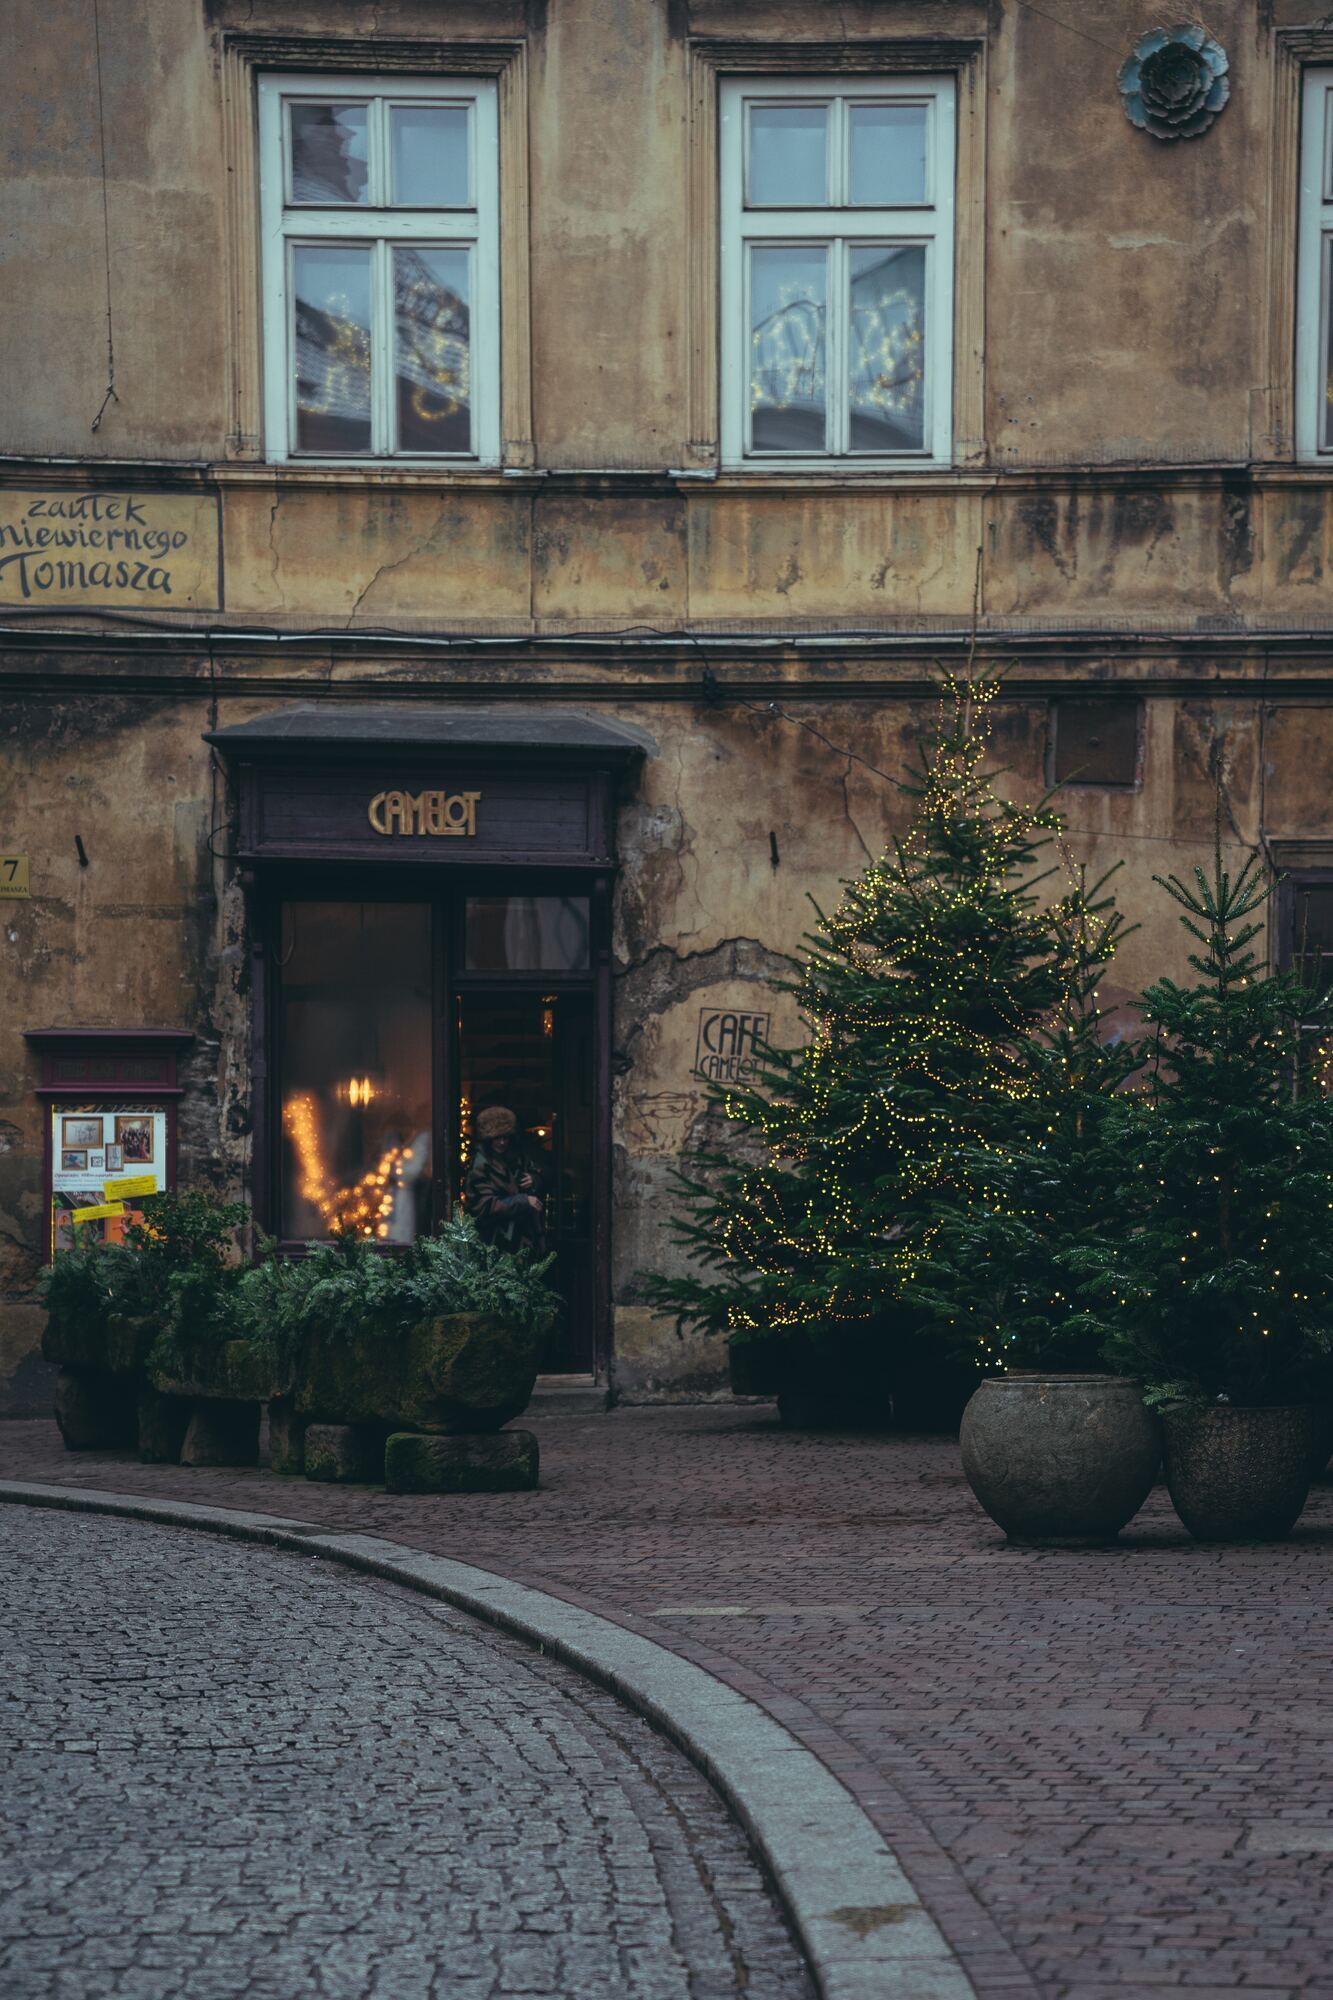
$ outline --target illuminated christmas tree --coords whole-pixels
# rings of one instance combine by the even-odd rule
[[[681,1210],[672,1231],[695,1267],[685,1276],[645,1280],[650,1302],[736,1340],[775,1336],[821,1365],[835,1346],[875,1357],[899,1380],[919,1362],[919,1317],[904,1301],[938,1234],[944,1204],[963,1198],[979,1149],[1002,1144],[1032,1086],[1025,1046],[1031,1030],[1059,1000],[1063,982],[1060,919],[1037,895],[1039,854],[1060,823],[1046,802],[1022,806],[999,796],[987,756],[996,681],[944,678],[936,727],[904,787],[915,803],[906,838],[845,888],[837,909],[820,917],[786,988],[799,1002],[809,1041],[794,1050],[771,1049],[755,1082],[712,1092],[723,1121],[723,1142],[680,1179]]]
[[[981,1370],[1098,1370],[1117,1313],[1113,1287],[1093,1282],[1126,1230],[1118,1189],[1124,1175],[1124,1135],[1117,1094],[1144,1059],[1135,1038],[1109,1033],[1098,986],[1128,929],[1108,890],[1109,874],[1089,888],[1083,878],[1053,911],[1065,986],[1056,1008],[1018,1051],[1027,1075],[1004,1136],[967,1153],[959,1195],[945,1200],[931,1255],[909,1290],[941,1345]]]

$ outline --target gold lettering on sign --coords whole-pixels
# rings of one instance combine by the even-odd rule
[[[474,837],[476,832],[476,808],[482,795],[474,790],[450,796],[441,790],[426,790],[416,795],[399,790],[379,792],[369,803],[367,813],[372,830],[381,836],[399,835]]]

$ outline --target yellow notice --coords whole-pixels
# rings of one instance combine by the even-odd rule
[[[108,1202],[118,1202],[136,1197],[154,1194],[158,1191],[156,1177],[151,1174],[109,1180],[104,1183],[103,1192]]]
[[[71,1219],[74,1225],[106,1217],[117,1216],[124,1214],[124,1204],[116,1201],[74,1209],[71,1213]]]
[[[82,490],[76,487],[0,487],[0,605],[35,608],[75,606],[189,610],[221,608],[220,519],[217,495],[197,492]]]

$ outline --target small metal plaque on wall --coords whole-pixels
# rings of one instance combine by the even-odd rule
[[[214,610],[222,608],[220,504],[216,493],[82,490],[75,488],[0,487],[0,606]]]
[[[31,895],[30,882],[30,860],[26,854],[20,855],[0,855],[0,899],[29,899]]]

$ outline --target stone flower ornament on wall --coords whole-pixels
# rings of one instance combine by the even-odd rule
[[[1118,72],[1118,85],[1130,123],[1160,139],[1194,138],[1205,133],[1229,99],[1228,60],[1224,49],[1199,24],[1182,24],[1169,29],[1154,28],[1140,38]]]

